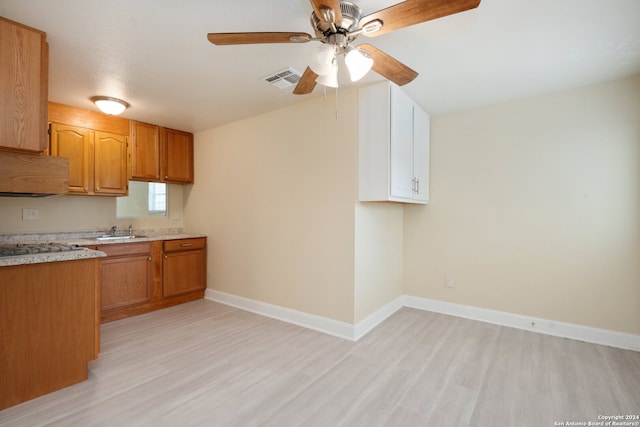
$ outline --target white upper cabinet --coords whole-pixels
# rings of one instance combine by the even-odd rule
[[[359,89],[359,201],[389,201],[427,204],[429,197],[429,116],[396,85],[388,82],[383,82]]]

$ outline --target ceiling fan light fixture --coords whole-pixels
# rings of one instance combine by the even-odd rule
[[[316,82],[322,85],[334,88],[338,88],[338,68],[337,61],[333,60],[331,65],[330,72],[324,75],[320,75],[316,78]]]
[[[103,113],[111,115],[118,115],[125,111],[130,105],[126,102],[117,98],[110,97],[104,96],[95,96],[90,99]]]
[[[373,63],[373,59],[368,56],[358,49],[354,48],[350,48],[347,53],[345,57],[345,63],[349,71],[351,79],[354,82],[359,80],[365,76],[369,72],[372,67]]]
[[[335,50],[334,46],[329,44],[324,43],[319,46],[319,48],[314,62],[313,60],[309,67],[317,74],[321,76],[328,74],[332,71],[332,65],[335,60]]]

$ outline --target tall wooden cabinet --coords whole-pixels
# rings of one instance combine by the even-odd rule
[[[383,82],[359,89],[359,201],[388,201],[427,204],[429,197],[429,116],[396,85],[388,82]]]
[[[48,146],[47,129],[48,63],[48,46],[46,40],[46,33],[0,17],[0,148],[33,152],[43,152]]]

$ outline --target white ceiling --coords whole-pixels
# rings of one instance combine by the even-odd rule
[[[268,85],[261,77],[290,66],[302,73],[311,58],[316,43],[237,46],[214,46],[207,41],[207,32],[262,31],[299,31],[313,34],[309,21],[311,7],[308,0],[235,0],[0,0],[0,15],[47,32],[50,50],[49,100],[90,109],[95,108],[88,99],[94,95],[116,96],[132,104],[124,115],[129,118],[195,132],[323,95],[320,85],[310,95],[296,96]],[[640,0],[483,0],[476,9],[403,29],[374,38],[360,37],[357,42],[369,42],[419,72],[418,78],[403,88],[428,112],[434,114],[464,109],[622,77],[640,72]],[[357,0],[365,15],[394,4],[397,0]],[[371,71],[362,84],[383,79]]]

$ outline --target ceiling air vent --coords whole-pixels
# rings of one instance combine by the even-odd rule
[[[261,79],[272,85],[286,91],[291,91],[297,84],[300,80],[302,75],[299,71],[297,71],[290,67],[286,68],[277,72],[264,77]]]

